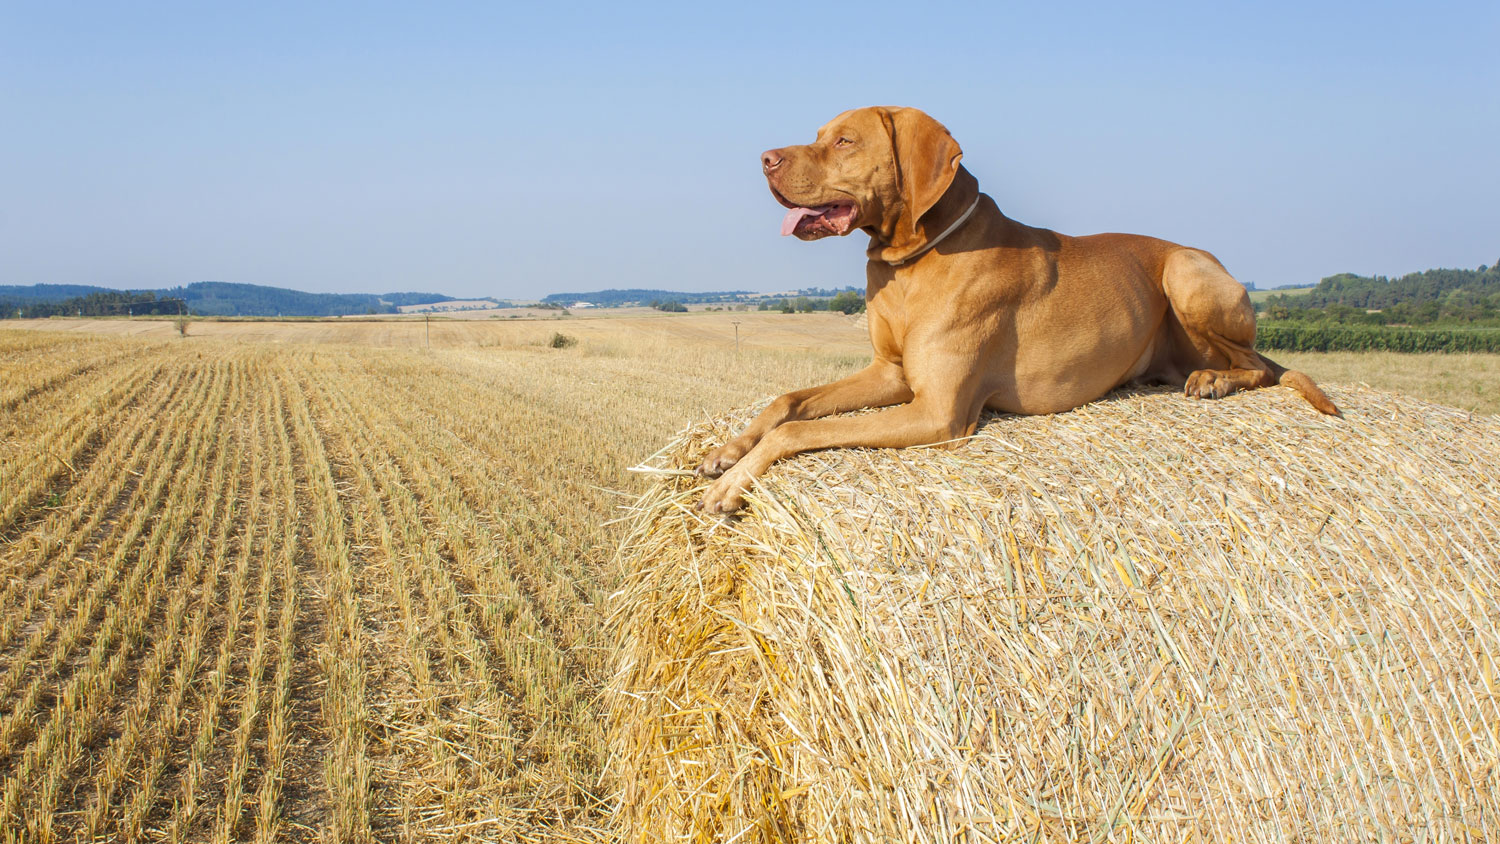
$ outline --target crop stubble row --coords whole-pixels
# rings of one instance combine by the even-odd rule
[[[148,342],[0,332],[0,400],[12,403],[0,417],[0,821],[4,841],[591,840],[608,837],[602,730],[595,696],[611,666],[602,623],[614,518],[631,466],[671,430],[704,410],[841,369],[827,361],[750,372],[722,353],[657,348],[389,350],[350,347]]]

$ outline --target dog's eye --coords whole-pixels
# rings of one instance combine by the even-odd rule
[[[835,146],[841,148],[851,146],[854,142],[850,139],[846,137],[840,137],[835,141]]]

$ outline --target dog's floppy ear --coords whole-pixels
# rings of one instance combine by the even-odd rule
[[[899,192],[905,207],[905,214],[910,233],[915,234],[918,220],[937,203],[950,186],[957,173],[962,152],[957,142],[943,125],[925,113],[915,108],[891,108],[886,110],[898,175]]]

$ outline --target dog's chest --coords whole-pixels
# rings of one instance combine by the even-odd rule
[[[908,314],[904,293],[900,286],[888,283],[877,291],[872,291],[868,296],[867,309],[870,338],[876,357],[896,363],[902,360],[908,324]]]

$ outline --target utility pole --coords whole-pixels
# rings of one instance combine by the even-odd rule
[[[739,330],[740,320],[733,320],[732,323],[735,328],[735,339],[736,355],[738,355],[740,351],[740,343]]]
[[[426,346],[430,349],[430,312],[424,315],[425,317],[424,321],[426,326]]]

